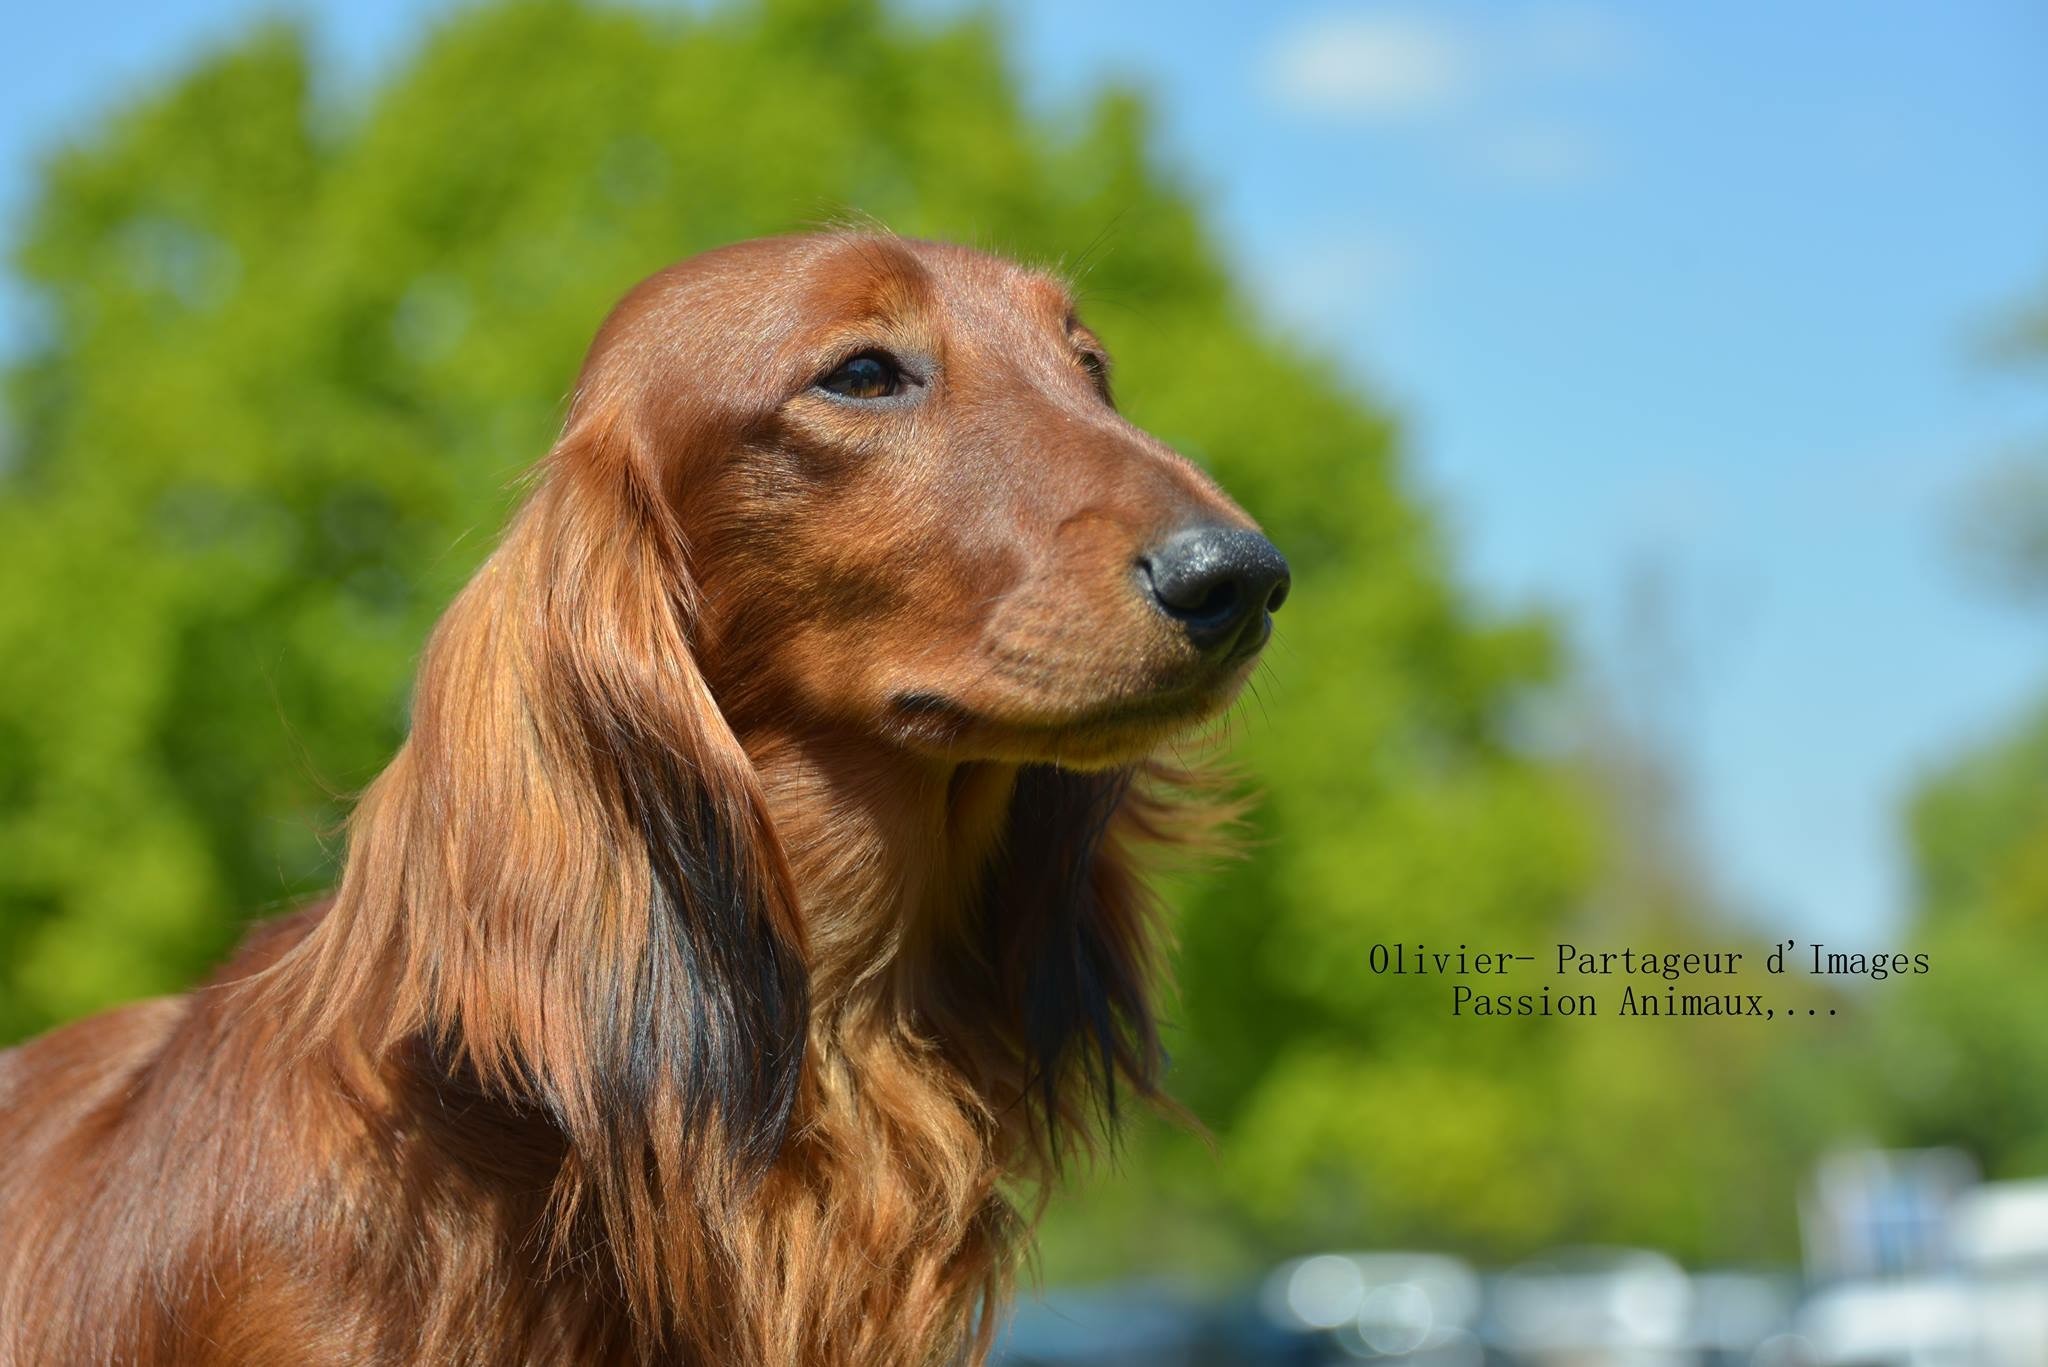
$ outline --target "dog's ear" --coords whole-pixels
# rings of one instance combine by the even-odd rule
[[[619,912],[646,918],[636,955],[621,963],[627,982],[590,984],[602,1002],[617,1004],[593,1051],[599,1102],[608,1112],[645,1115],[673,1103],[691,1131],[713,1130],[742,1169],[757,1170],[780,1149],[796,1094],[805,1046],[806,990],[792,883],[751,764],[713,699],[695,656],[691,630],[696,596],[680,531],[657,463],[619,416],[599,415],[575,425],[550,458],[540,574],[531,587],[541,624],[537,679],[561,742],[560,763],[587,765],[586,781],[617,825],[596,837],[619,844],[640,902]]]
[[[1044,1166],[1057,1168],[1063,1150],[1075,1142],[1086,1144],[1098,1121],[1113,1122],[1120,1086],[1157,1101],[1163,1063],[1151,1002],[1156,933],[1154,906],[1134,864],[1133,841],[1153,834],[1143,827],[1146,796],[1134,791],[1135,771],[1085,773],[1035,765],[1020,771],[1002,852],[984,882],[980,929],[1016,1063],[1016,1102],[1029,1117],[1029,1141]]]
[[[351,853],[337,902],[285,988],[322,1018],[307,1035],[331,1035],[349,1004],[371,1003],[383,1037],[420,1032],[491,1093],[545,1108],[588,1159],[584,1171],[638,1183],[654,1165],[667,1180],[689,1162],[701,1195],[741,1189],[782,1147],[803,1069],[808,995],[792,884],[751,765],[710,694],[691,641],[695,595],[680,529],[654,460],[623,418],[602,410],[573,419],[501,545],[438,624],[421,666],[408,743],[366,796],[351,824]],[[376,981],[379,948],[406,965],[399,982]]]
[[[1147,870],[1202,867],[1234,853],[1248,801],[1234,772],[1205,762],[1194,767],[1154,757],[1124,769],[1092,773],[1030,765],[1019,772],[1001,848],[987,870],[971,942],[944,976],[981,985],[981,996],[941,1003],[955,1036],[980,1042],[971,1052],[1008,1113],[1019,1118],[1019,1142],[1042,1176],[1057,1171],[1067,1150],[1091,1147],[1113,1128],[1123,1091],[1199,1130],[1161,1089],[1167,1060],[1159,1039],[1155,1001],[1164,984],[1159,964],[1167,935],[1146,877]]]
[[[360,1047],[376,1059],[419,1041],[431,1066],[513,1106],[549,1114],[569,1144],[558,1236],[588,1202],[638,1282],[626,1292],[653,1314],[673,1224],[656,1194],[686,1186],[711,1216],[743,1196],[784,1143],[803,1074],[808,1005],[801,935],[792,883],[752,767],[709,691],[692,643],[694,589],[678,521],[652,454],[617,415],[597,410],[574,419],[500,546],[437,625],[421,665],[409,739],[351,817],[349,858],[333,906],[304,944],[249,985],[277,1015],[287,1048]]]

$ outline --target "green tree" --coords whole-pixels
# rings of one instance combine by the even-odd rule
[[[792,0],[690,16],[523,0],[461,11],[367,90],[335,96],[295,29],[266,28],[121,109],[49,160],[15,263],[41,305],[39,334],[6,380],[9,441],[0,480],[0,1037],[16,1037],[117,1000],[188,985],[258,913],[313,892],[333,875],[336,819],[401,737],[410,665],[430,623],[495,535],[520,473],[548,444],[582,348],[610,301],[649,270],[716,243],[861,212],[909,234],[958,238],[1077,270],[1090,319],[1119,353],[1120,396],[1134,419],[1212,468],[1288,551],[1298,584],[1258,694],[1238,715],[1239,757],[1264,796],[1249,858],[1182,885],[1178,1090],[1221,1140],[1214,1154],[1178,1130],[1148,1127],[1098,1202],[1063,1206],[1049,1235],[1054,1269],[1237,1261],[1318,1241],[1426,1240],[1506,1256],[1561,1236],[1651,1240],[1702,1253],[1768,1250],[1783,1228],[1727,1223],[1712,1208],[1738,1162],[1785,1170],[1790,1137],[1735,1134],[1754,1054],[1697,1031],[1560,1030],[1539,1022],[1479,1033],[1365,971],[1374,943],[1538,947],[1574,926],[1613,932],[1634,922],[1598,897],[1613,852],[1598,786],[1537,739],[1562,671],[1541,624],[1488,617],[1463,599],[1431,521],[1404,482],[1392,422],[1355,383],[1272,328],[1229,274],[1192,196],[1151,152],[1143,103],[1113,88],[1059,118],[1026,114],[986,19],[919,26],[864,0]],[[1695,1094],[1727,1103],[1701,1122]]]
[[[1879,1068],[1869,1086],[1900,1143],[1963,1143],[1995,1177],[2048,1174],[2048,1001],[2030,986],[2027,967],[2048,961],[2048,703],[2039,703],[1927,777],[1909,806],[1907,830],[1914,880],[1911,949],[1928,953],[1931,971],[1888,992]],[[1968,493],[1962,531],[1965,562],[2017,604],[2037,607],[2048,581],[2048,450],[2016,453]],[[1999,340],[1999,359],[2036,370],[2048,359],[2048,289],[2015,315]]]
[[[2048,1001],[2032,986],[2031,967],[2048,960],[2048,709],[2034,714],[1955,761],[1925,784],[1911,806],[1909,826],[1916,879],[1915,915],[1906,948],[1929,955],[1929,973],[1904,979],[1886,998],[1870,1091],[1883,1106],[1887,1134],[1901,1144],[1962,1144],[1997,1178],[2048,1174],[2048,1062]]]

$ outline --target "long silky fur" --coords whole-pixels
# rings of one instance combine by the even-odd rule
[[[696,1257],[677,1247],[667,1195],[687,1191],[690,1222],[723,1223],[783,1146],[796,1103],[805,1047],[806,986],[790,882],[749,766],[694,665],[686,625],[691,596],[678,535],[613,418],[584,422],[551,455],[540,486],[499,549],[442,621],[423,661],[411,737],[352,822],[352,851],[334,908],[301,948],[253,988],[283,1009],[288,1038],[308,1049],[341,1041],[379,1057],[401,1040],[424,1034],[446,1066],[473,1074],[491,1095],[541,1108],[567,1139],[571,1158],[555,1191],[559,1239],[585,1204],[594,1205],[625,1292],[649,1332],[667,1332],[678,1280],[688,1283]]]
[[[125,1008],[0,1057],[0,1184],[0,1364],[72,1362],[923,1364],[981,1360],[1034,1210],[1030,1192],[1102,1133],[1121,1092],[1157,1101],[1162,1063],[1152,1003],[1161,933],[1139,870],[1142,849],[1201,844],[1227,808],[1195,798],[1189,777],[1158,763],[1098,774],[1023,767],[987,861],[931,933],[905,939],[882,890],[855,907],[861,856],[846,855],[846,888],[813,886],[807,917],[875,922],[828,952],[807,941],[792,865],[757,771],[705,682],[690,554],[651,454],[620,409],[595,400],[580,406],[500,546],[444,616],[422,658],[409,740],[359,803],[333,902],[262,929],[213,983],[186,998]],[[811,849],[847,844],[829,811],[818,816]]]

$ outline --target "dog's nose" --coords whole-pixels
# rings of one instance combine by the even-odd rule
[[[1281,607],[1291,585],[1288,564],[1269,540],[1256,531],[1206,524],[1177,532],[1139,559],[1140,574],[1158,608],[1181,625],[1194,645],[1206,653],[1248,652],[1262,646],[1271,629],[1267,614]]]

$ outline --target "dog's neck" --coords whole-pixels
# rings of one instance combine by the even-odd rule
[[[1015,764],[943,761],[857,736],[758,731],[741,738],[759,773],[770,815],[790,866],[803,914],[813,1008],[827,1017],[883,1002],[933,939],[963,930],[962,919],[975,913],[990,863],[998,856],[1018,776]]]
[[[817,1307],[829,1286],[840,1324],[819,1331],[827,1338],[873,1337],[872,1360],[909,1362],[948,1357],[1006,1280],[1026,1225],[1001,1191],[1016,1144],[999,1070],[969,1062],[988,1052],[981,1042],[950,1038],[924,995],[949,979],[944,957],[975,930],[986,882],[1011,816],[1017,767],[991,764],[948,765],[857,737],[741,732],[792,876],[803,924],[810,1002],[808,1072],[790,1142],[770,1182],[792,1184],[858,1237],[850,1244],[818,1247],[814,1281],[789,1286],[790,1314],[823,1325]],[[773,1203],[763,1209],[772,1226],[761,1242],[778,1247],[803,1235],[782,1225],[790,1211]],[[905,1286],[920,1288],[918,1305],[905,1306]]]

